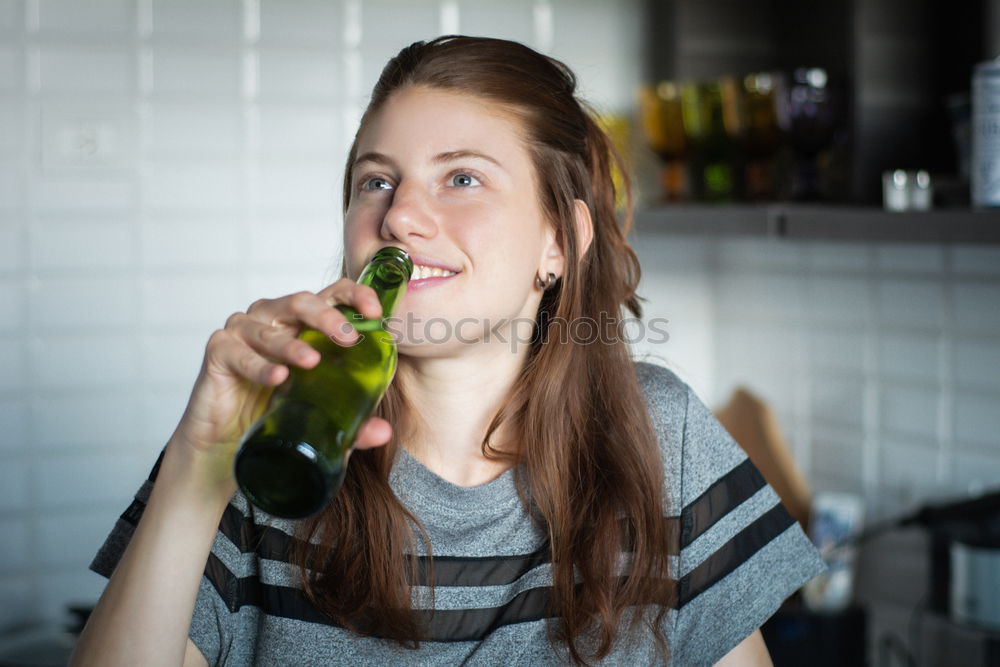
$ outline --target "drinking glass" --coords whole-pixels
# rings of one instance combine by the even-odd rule
[[[679,85],[670,81],[663,81],[656,84],[642,86],[639,90],[639,108],[640,122],[646,142],[663,163],[659,179],[663,199],[668,202],[686,201],[690,196],[690,189],[686,161],[690,151],[689,143],[685,134]]]
[[[776,159],[777,154],[784,144],[783,126],[787,126],[787,119],[783,118],[784,105],[780,102],[785,88],[782,75],[775,72],[759,72],[740,77],[727,77],[720,79],[724,121],[727,133],[739,148],[738,163],[742,198],[754,201],[772,200],[779,195],[779,181]]]
[[[831,147],[836,133],[841,123],[840,99],[831,87],[827,71],[816,67],[802,67],[794,70],[786,99],[789,141],[796,154],[797,161],[793,176],[792,197],[798,200],[819,200],[822,195],[820,172],[820,159],[822,154]]]
[[[691,158],[692,190],[696,199],[713,202],[731,201],[737,194],[736,147],[726,129],[722,99],[722,80],[707,80],[682,84],[681,89],[681,102],[683,121],[686,136],[692,148]]]

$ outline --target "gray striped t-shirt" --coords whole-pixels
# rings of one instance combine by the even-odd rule
[[[285,562],[296,524],[264,515],[237,493],[222,518],[197,599],[189,635],[212,665],[544,665],[569,663],[567,650],[549,641],[547,606],[552,575],[546,537],[529,517],[517,494],[512,469],[485,485],[466,489],[445,481],[402,450],[389,481],[397,495],[428,531],[434,556],[434,596],[414,586],[415,612],[425,621],[428,637],[417,650],[403,648],[392,641],[355,635],[324,618],[302,595],[294,567]],[[783,600],[825,567],[819,555],[744,453],[689,387],[668,370],[647,364],[635,365],[660,443],[665,468],[667,516],[679,523],[680,557],[672,556],[672,572],[679,577],[678,600],[664,618],[671,665],[709,665],[721,658],[772,615]],[[109,577],[139,520],[153,482],[146,481],[91,564],[94,571]],[[656,664],[655,644],[648,635],[623,638],[601,665]],[[433,610],[422,607],[432,598]]]

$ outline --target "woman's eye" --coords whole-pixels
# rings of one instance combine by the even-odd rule
[[[480,181],[473,176],[466,173],[459,173],[452,176],[452,185],[458,187],[468,187],[477,185],[481,185]]]
[[[362,190],[384,190],[391,189],[391,184],[386,179],[378,177],[374,177],[362,182]]]

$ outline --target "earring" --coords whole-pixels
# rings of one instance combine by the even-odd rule
[[[535,286],[544,291],[550,289],[554,285],[557,280],[557,276],[554,273],[548,272],[545,281],[536,274],[535,281]]]

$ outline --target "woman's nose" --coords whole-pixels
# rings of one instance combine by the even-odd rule
[[[432,208],[426,194],[414,183],[408,183],[404,181],[397,186],[390,206],[383,218],[381,230],[383,238],[390,239],[405,240],[410,236],[431,237],[436,234],[436,224],[434,220]]]

